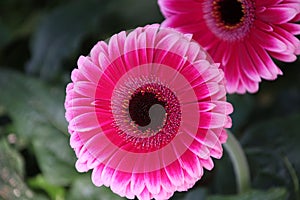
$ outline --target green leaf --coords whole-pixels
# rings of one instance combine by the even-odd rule
[[[231,114],[232,122],[233,120],[232,127],[232,132],[236,133],[240,131],[243,127],[249,123],[249,119],[254,110],[255,104],[255,100],[253,96],[249,94],[242,95],[234,94],[230,94],[232,95],[228,95],[228,101],[233,104],[234,110],[235,111]]]
[[[146,1],[134,0],[118,1],[120,0],[113,0],[108,4],[107,11],[107,17],[111,17],[116,16],[115,20],[117,21],[119,20],[121,24],[119,28],[124,29],[124,24],[126,24],[125,30],[126,29],[132,29],[137,27],[138,26],[143,26],[147,24],[158,23],[160,23],[163,19],[157,3],[157,1],[153,0]],[[137,17],[137,16],[141,16],[142,17]]]
[[[11,37],[10,31],[9,30],[4,23],[0,21],[0,49],[4,46],[10,41]]]
[[[244,136],[240,139],[245,149],[251,169],[253,182],[254,187],[265,188],[276,186],[283,186],[289,189],[291,195],[291,199],[300,199],[299,183],[300,165],[300,148],[299,144],[300,138],[299,130],[300,114],[295,114],[291,116],[275,118],[262,121],[254,125],[246,131]]]
[[[28,140],[29,140],[37,134],[41,134],[35,130],[37,124],[45,123],[54,127],[63,133],[67,133],[67,123],[64,117],[64,113],[65,111],[63,106],[64,102],[64,87],[56,88],[48,86],[46,84],[39,80],[27,77],[15,71],[0,69],[0,89],[1,87],[0,103],[9,113],[14,118],[14,122],[20,135]]]
[[[33,150],[37,159],[39,166],[48,182],[52,184],[63,185],[68,185],[78,174],[73,167],[76,159],[74,153],[69,145],[69,138],[66,134],[67,124],[64,118],[64,110],[63,106],[64,100],[64,87],[58,88],[51,87],[36,79],[30,78],[13,71],[4,70],[0,70],[0,88],[2,88],[0,98],[0,105],[4,106],[11,118],[15,127],[17,136],[26,140],[28,145],[33,145]]]
[[[68,139],[62,134],[56,130],[46,125],[44,126],[41,125],[36,128],[38,132],[42,133],[40,136],[33,139],[33,145],[34,151],[38,161],[40,167],[43,173],[45,178],[50,184],[61,185],[61,186],[68,185],[75,179],[75,177],[79,175],[75,170],[74,166],[75,160],[74,154],[70,147],[68,143]]]
[[[52,198],[50,199],[57,200],[64,200],[65,193],[65,189],[61,187],[55,185],[49,184],[46,180],[42,175],[38,175],[37,177],[30,179],[29,179],[28,183],[31,187],[32,188],[36,189],[43,190]]]
[[[125,1],[113,0],[102,0],[101,2],[96,0],[77,0],[56,8],[51,12],[45,15],[38,26],[37,30],[31,39],[31,52],[32,56],[26,67],[27,71],[32,74],[37,74],[47,80],[53,80],[58,76],[64,65],[64,61],[74,58],[83,40],[88,36],[96,35],[91,45],[96,44],[99,38],[104,39],[122,30],[126,30],[134,28],[137,26],[143,26],[150,23],[159,23],[163,19],[158,8],[157,2],[152,0],[151,1],[129,0]],[[68,65],[68,68],[73,67]]]
[[[40,195],[38,196],[33,193],[24,182],[24,174],[23,170],[24,164],[22,158],[19,153],[10,147],[6,140],[2,139],[0,141],[0,198],[3,199],[26,200],[33,199],[40,200],[47,199]]]
[[[84,199],[95,200],[120,200],[124,199],[115,194],[108,188],[104,186],[98,187],[97,187],[92,183],[91,178],[89,173],[80,176],[74,181],[70,189],[70,191],[66,199],[67,200],[80,200]]]
[[[193,189],[189,190],[184,198],[184,200],[189,200],[202,199],[206,199],[207,197],[207,190],[203,188],[195,188],[197,189]]]
[[[206,199],[209,200],[286,200],[288,195],[286,189],[280,188],[272,188],[272,189],[265,191],[253,190],[246,193],[241,194],[237,195],[232,195],[222,196],[220,195],[210,196]]]
[[[31,51],[32,57],[27,66],[27,71],[33,74],[39,74],[43,79],[51,80],[57,76],[63,64],[64,59],[70,57],[78,48],[85,35],[94,31],[96,27],[100,25],[99,20],[102,15],[105,5],[105,3],[94,0],[81,0],[79,1],[72,1],[68,4],[56,8],[42,19],[40,24],[31,41]]]
[[[212,181],[213,179],[212,185],[208,188],[212,189],[215,193],[220,194],[232,194],[237,193],[236,179],[235,176],[232,163],[229,156],[227,151],[224,150],[224,153],[221,159],[217,160],[218,159],[214,160],[215,164],[215,166],[212,172],[204,172],[207,173],[212,173],[213,175]]]

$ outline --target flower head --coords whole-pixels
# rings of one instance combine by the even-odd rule
[[[262,78],[269,80],[275,80],[277,76],[282,74],[281,70],[276,66],[271,57],[275,58],[281,61],[291,62],[296,60],[296,55],[300,55],[300,41],[294,35],[300,34],[300,25],[295,22],[300,20],[300,0],[209,0],[205,1],[193,0],[158,0],[162,12],[166,18],[162,25],[166,27],[173,27],[185,33],[192,33],[195,40],[199,42],[210,54],[215,62],[219,62],[224,70],[227,83],[226,87],[229,93],[244,93],[247,91],[253,93],[258,91],[258,84]]]
[[[72,82],[67,87],[67,93],[65,102],[66,118],[69,122],[70,142],[78,158],[76,165],[77,171],[84,172],[92,169],[92,181],[97,186],[105,185],[121,196],[129,198],[152,199],[150,198],[164,199],[169,198],[176,191],[183,191],[192,187],[203,174],[203,168],[210,170],[213,166],[212,157],[219,159],[222,155],[222,143],[226,142],[227,135],[224,128],[231,126],[231,121],[228,115],[232,112],[232,105],[226,102],[223,72],[208,56],[198,43],[191,40],[192,37],[167,28],[162,29],[157,25],[150,25],[145,27],[136,29],[129,33],[123,32],[112,36],[108,43],[101,41],[94,46],[89,56],[81,56],[78,61],[78,69],[74,69],[71,76]]]

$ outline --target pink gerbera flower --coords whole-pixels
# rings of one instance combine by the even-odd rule
[[[138,28],[129,33],[122,32],[111,37],[108,43],[101,41],[94,46],[89,56],[81,56],[78,61],[78,69],[74,69],[71,76],[72,82],[67,87],[67,94],[65,102],[66,118],[69,122],[70,142],[78,158],[76,165],[77,171],[84,172],[92,169],[92,181],[97,186],[104,185],[111,188],[113,192],[131,199],[136,196],[140,199],[165,199],[171,197],[175,191],[184,191],[192,187],[203,174],[203,168],[210,170],[214,167],[211,157],[218,158],[222,156],[222,143],[226,142],[227,135],[224,128],[231,126],[231,121],[228,115],[232,112],[232,106],[225,101],[225,90],[222,71],[212,61],[198,43],[191,40],[191,36],[180,33],[172,29],[160,29],[159,25],[151,25],[143,28]]]
[[[192,33],[194,37],[211,55],[215,62],[220,62],[221,66],[224,70],[227,81],[227,91],[231,93],[235,92],[240,93],[244,93],[247,91],[253,93],[258,91],[258,84],[262,78],[269,80],[275,80],[277,76],[282,74],[281,70],[276,66],[271,57],[275,58],[281,61],[291,62],[296,60],[296,55],[300,55],[300,42],[294,35],[300,34],[300,25],[295,22],[300,20],[300,0],[199,0],[158,0],[162,12],[166,18],[162,25],[166,27],[173,27],[185,33]]]

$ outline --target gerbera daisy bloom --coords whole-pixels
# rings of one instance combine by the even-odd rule
[[[296,55],[300,55],[300,41],[294,36],[300,33],[300,25],[295,23],[300,20],[300,0],[158,0],[162,12],[166,19],[162,25],[165,27],[173,27],[184,33],[192,33],[195,40],[199,42],[210,54],[215,62],[219,62],[224,71],[227,82],[226,88],[229,93],[244,93],[247,91],[251,93],[257,92],[262,78],[269,80],[277,79],[277,75],[282,75],[282,72],[273,61],[272,57],[281,61],[288,62],[296,61]]]
[[[226,142],[227,135],[224,129],[231,126],[231,121],[229,115],[232,111],[232,105],[226,102],[226,90],[224,84],[224,75],[218,64],[213,63],[207,53],[200,47],[198,43],[191,40],[192,36],[183,34],[172,29],[165,28],[161,29],[159,25],[150,25],[145,27],[135,29],[129,33],[121,32],[111,37],[108,43],[101,41],[96,44],[91,51],[89,56],[81,56],[78,61],[78,69],[74,69],[71,76],[72,83],[68,84],[65,104],[67,121],[69,122],[70,142],[78,158],[76,165],[77,171],[84,172],[92,169],[92,181],[97,186],[104,185],[111,188],[113,192],[131,199],[136,196],[140,199],[165,199],[171,197],[175,191],[184,191],[193,186],[202,176],[204,168],[209,170],[213,168],[212,157],[219,159],[222,155],[222,143]]]

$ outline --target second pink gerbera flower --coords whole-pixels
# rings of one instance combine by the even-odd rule
[[[192,33],[194,37],[211,55],[216,62],[220,62],[224,70],[227,81],[227,92],[234,93],[257,92],[259,87],[258,84],[262,78],[270,80],[274,80],[277,76],[282,74],[281,70],[276,66],[271,57],[287,62],[291,62],[296,60],[296,55],[300,55],[300,41],[294,35],[300,34],[300,25],[295,23],[300,20],[300,0],[199,0],[158,0],[161,9],[166,19],[162,25],[166,27],[173,27],[185,33]]]
[[[211,157],[218,158],[222,156],[222,143],[226,142],[227,135],[224,128],[231,126],[231,121],[228,115],[232,112],[232,105],[226,102],[223,72],[212,61],[198,43],[191,41],[192,36],[183,34],[171,29],[160,29],[159,25],[153,25],[142,28],[138,28],[129,33],[122,32],[111,37],[108,44],[102,41],[95,45],[88,57],[81,56],[78,61],[78,68],[72,72],[72,82],[67,87],[67,94],[65,102],[66,118],[69,122],[70,142],[78,158],[76,165],[78,171],[87,171],[93,168],[92,181],[97,186],[104,185],[111,188],[117,194],[131,198],[136,196],[140,199],[167,199],[176,191],[184,191],[191,187],[203,176],[203,167],[209,170],[213,168],[213,162]]]

